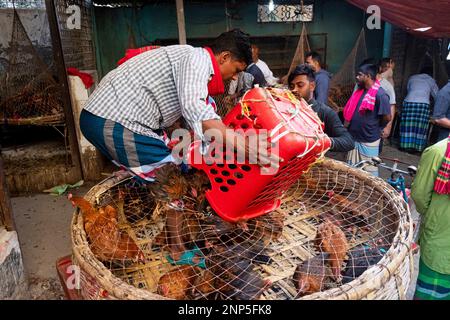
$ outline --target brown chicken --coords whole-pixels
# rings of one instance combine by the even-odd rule
[[[296,298],[313,293],[322,291],[325,289],[328,278],[332,276],[331,270],[326,261],[329,257],[329,254],[323,253],[299,264],[295,271],[293,276],[294,284],[298,292]]]
[[[205,258],[207,268],[202,277],[198,279],[193,289],[193,298],[220,299],[245,300],[254,300],[259,298],[263,292],[271,283],[262,279],[254,270],[253,263],[268,263],[267,256],[264,255],[264,248],[260,242],[255,244],[236,244],[228,246],[225,243],[221,244],[216,244],[211,248],[210,252]]]
[[[200,271],[199,268],[191,266],[184,265],[177,268],[169,272],[164,275],[159,279],[158,286],[157,290],[158,294],[162,295],[168,298],[179,300],[183,300],[187,299],[198,276]]]
[[[329,253],[329,260],[333,275],[333,277],[336,281],[340,282],[342,278],[341,274],[341,270],[343,262],[346,256],[349,249],[349,245],[345,235],[343,231],[337,226],[328,220],[319,225],[317,232],[316,237],[314,241],[317,249],[322,253]]]
[[[144,254],[126,232],[119,230],[117,221],[118,217],[117,210],[110,205],[97,209],[93,208],[88,201],[81,197],[75,197],[70,194],[69,199],[73,205],[79,207],[82,214],[86,233],[90,242],[90,247],[95,256],[100,260],[104,261],[119,260],[132,260],[144,262]]]
[[[248,229],[249,227],[250,239],[263,240],[266,245],[271,241],[277,241],[281,236],[283,231],[284,223],[284,214],[277,212],[272,212],[265,215],[247,221]]]

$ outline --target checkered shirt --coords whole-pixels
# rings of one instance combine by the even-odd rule
[[[202,121],[213,119],[220,119],[211,106],[207,106],[206,101],[208,94],[207,85],[214,73],[211,59],[208,52],[202,48],[196,48],[186,45],[174,45],[148,51],[135,56],[107,74],[101,81],[98,87],[89,98],[84,108],[95,115],[117,122],[135,133],[161,139],[153,130],[168,128],[182,116],[199,137],[203,138],[202,129]]]

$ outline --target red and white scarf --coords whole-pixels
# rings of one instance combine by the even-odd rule
[[[434,185],[434,191],[439,194],[446,194],[450,195],[450,136],[449,134],[447,148],[444,157],[443,161],[437,175]]]

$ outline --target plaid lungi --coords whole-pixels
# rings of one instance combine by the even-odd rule
[[[86,139],[90,142],[104,155],[116,165],[121,168],[128,170],[131,174],[146,181],[154,181],[154,170],[170,162],[175,162],[167,145],[168,139],[164,142],[162,129],[154,132],[162,137],[159,139],[141,135],[133,132],[116,122],[99,117],[83,109],[80,116],[80,128]]]
[[[429,125],[430,113],[430,105],[425,103],[418,103],[408,102],[404,101],[401,113],[400,128],[400,147],[404,149],[411,149],[421,151],[427,146],[427,137]]]
[[[414,300],[450,300],[450,274],[442,274],[437,272],[426,266],[422,259],[420,259],[419,268],[419,273],[417,282],[416,289],[414,296]]]

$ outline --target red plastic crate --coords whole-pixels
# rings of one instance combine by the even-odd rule
[[[224,123],[235,130],[242,130],[247,133],[252,129],[258,134],[263,128],[269,131],[269,143],[275,148],[279,148],[279,156],[284,159],[277,173],[262,175],[259,165],[246,163],[237,165],[235,152],[217,149],[218,145],[212,142],[205,156],[200,155],[200,141],[194,142],[191,148],[189,159],[191,165],[206,172],[211,182],[212,189],[206,193],[208,201],[217,214],[227,221],[236,222],[253,218],[275,210],[280,204],[280,198],[284,192],[326,152],[331,147],[331,141],[323,131],[323,125],[317,115],[304,100],[300,101],[294,98],[289,90],[254,88],[246,93],[239,104],[224,118]]]

